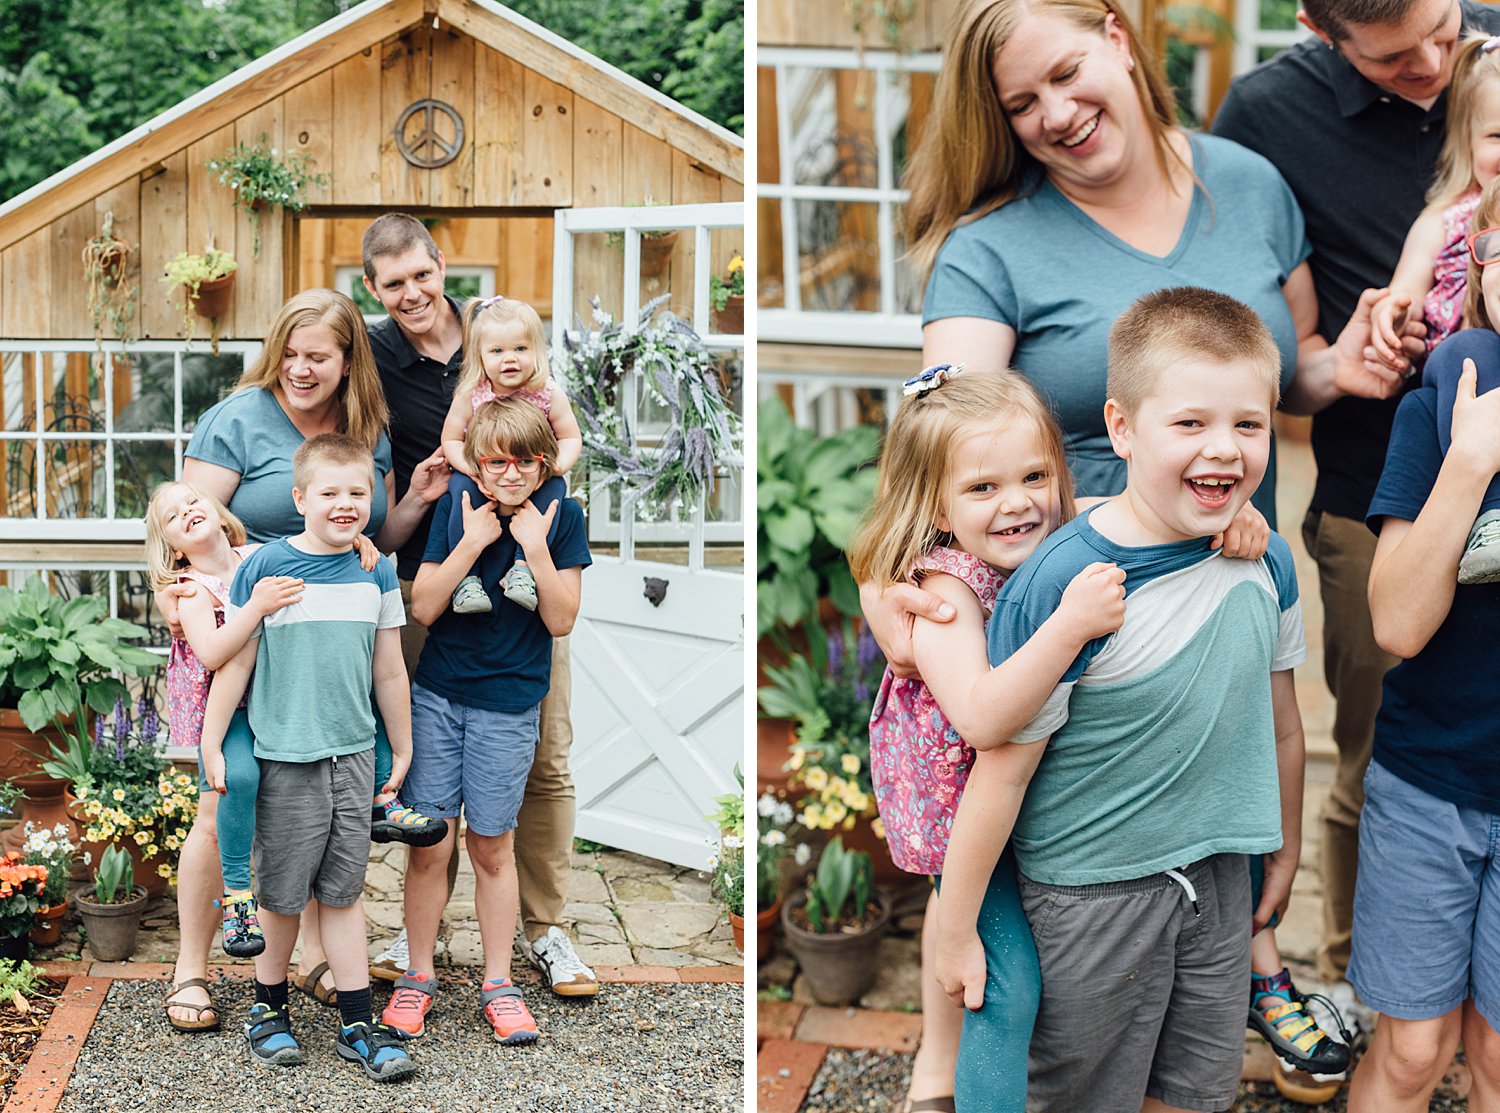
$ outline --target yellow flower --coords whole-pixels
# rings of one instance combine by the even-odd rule
[[[137,831],[133,837],[137,845],[143,846],[149,841],[150,837],[149,832],[143,831]]]
[[[886,837],[885,827],[881,819],[878,816],[872,820],[871,825],[872,830],[877,838],[884,840]]]
[[[822,825],[822,808],[816,804],[810,804],[804,809],[802,820],[803,825],[810,829],[820,829]]]
[[[803,751],[798,750],[793,753],[789,762],[789,767],[793,772],[802,769],[805,758]]]
[[[116,801],[123,801],[126,795],[124,789],[120,788],[115,788],[112,793],[112,798]]]
[[[834,824],[838,823],[848,816],[849,812],[846,806],[840,802],[834,802],[827,810],[827,816],[830,824]]]
[[[844,772],[850,775],[857,775],[861,768],[861,762],[857,755],[847,753],[841,756],[841,765]]]
[[[814,766],[804,774],[804,781],[808,788],[816,792],[821,790],[828,785],[829,776],[826,770],[818,766]]]
[[[81,801],[88,799],[89,791],[88,787],[84,785],[80,785],[76,787],[75,798]]]
[[[174,836],[170,836],[165,839],[165,844],[168,850],[176,851],[180,845],[180,841]]]
[[[728,265],[728,272],[732,274],[744,270],[745,264],[743,256],[737,254],[731,260]]]
[[[156,843],[152,842],[145,847],[144,854],[144,859],[149,859],[157,856],[160,848]]]
[[[856,826],[857,816],[851,815],[843,821],[843,830],[851,830]]]
[[[168,863],[164,862],[158,866],[157,872],[160,877],[171,879],[172,874],[172,866]]]

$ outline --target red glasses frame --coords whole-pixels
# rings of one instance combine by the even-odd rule
[[[1468,238],[1466,243],[1470,257],[1476,265],[1482,268],[1500,262],[1500,253],[1488,260],[1481,259],[1475,249],[1475,243],[1480,237],[1495,233],[1500,234],[1500,227],[1490,227],[1473,233]]]
[[[514,466],[518,474],[527,475],[537,472],[546,458],[542,455],[523,457],[515,457],[494,455],[478,457],[478,462],[488,472],[495,475],[503,475],[510,466]],[[498,468],[491,466],[498,463]]]

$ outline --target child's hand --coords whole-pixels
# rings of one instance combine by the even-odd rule
[[[202,750],[201,755],[203,762],[205,776],[211,789],[221,795],[226,794],[226,779],[225,775],[226,765],[222,750],[205,746]]]
[[[1406,293],[1387,292],[1375,305],[1371,313],[1372,334],[1369,340],[1380,359],[1390,365],[1397,366],[1397,359],[1405,359],[1401,341],[1405,327],[1413,308],[1411,297]],[[1416,315],[1420,320],[1420,311]]]
[[[1500,403],[1500,390],[1492,390],[1476,397],[1477,368],[1473,360],[1466,358],[1463,363],[1463,371],[1459,381],[1452,415],[1450,456],[1460,453],[1489,475],[1500,474]]]
[[[538,512],[533,503],[529,499],[517,508],[511,517],[510,527],[512,536],[526,553],[546,548],[547,533],[556,515],[558,504],[557,500],[552,501],[545,513]]]
[[[399,752],[393,746],[392,753],[392,772],[387,782],[380,790],[380,794],[376,798],[377,802],[384,804],[396,796],[410,767],[411,756],[409,751],[405,753]]]
[[[962,939],[955,941],[940,939],[936,952],[934,976],[948,997],[957,1005],[961,1005],[971,1011],[977,1011],[983,1004],[987,972],[984,951],[977,932],[970,931]]]
[[[1263,878],[1261,899],[1252,916],[1252,933],[1258,932],[1269,924],[1273,916],[1284,918],[1300,856],[1300,846],[1285,846],[1263,858]]]
[[[373,570],[382,558],[382,554],[371,539],[363,534],[359,534],[355,541],[355,549],[359,555],[359,560],[362,570],[368,572]]]
[[[300,601],[303,584],[302,579],[286,576],[271,576],[260,579],[254,587],[247,609],[254,611],[263,618],[293,603]]]
[[[1426,330],[1419,320],[1420,312],[1412,307],[1402,311],[1400,328],[1394,334],[1388,357],[1382,354],[1381,342],[1375,334],[1373,315],[1376,304],[1389,296],[1389,289],[1364,290],[1353,313],[1332,346],[1334,352],[1333,383],[1342,394],[1383,400],[1395,394],[1412,370],[1412,361],[1425,351],[1423,340]],[[1405,295],[1397,295],[1409,305],[1411,300]]]
[[[1095,562],[1079,572],[1065,589],[1057,611],[1072,628],[1080,644],[1115,632],[1123,622],[1125,614],[1125,571],[1112,563]]]
[[[430,456],[416,465],[411,474],[408,490],[417,494],[424,503],[433,503],[447,490],[451,469],[443,449],[439,448]]]
[[[180,620],[180,599],[196,595],[196,587],[190,583],[172,583],[158,590],[154,595],[158,610],[171,636],[176,639],[183,639],[185,635]]]
[[[1214,538],[1210,545],[1211,549],[1221,549],[1226,557],[1256,560],[1263,556],[1268,547],[1271,530],[1264,516],[1251,504],[1247,502],[1224,532]]]
[[[466,489],[462,494],[463,538],[474,543],[482,549],[490,546],[503,535],[503,527],[495,510],[496,504],[492,499],[477,507],[472,505],[470,494]]]

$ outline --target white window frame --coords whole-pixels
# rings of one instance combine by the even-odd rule
[[[486,298],[494,296],[496,284],[496,266],[448,265],[445,269],[445,278],[478,278],[480,283],[479,297]],[[350,282],[361,285],[365,273],[362,265],[336,266],[334,280],[336,290],[346,291]],[[387,313],[363,314],[367,327],[372,326],[386,319]]]
[[[664,206],[600,207],[557,210],[554,219],[554,268],[552,349],[554,369],[567,360],[562,338],[570,330],[558,324],[586,314],[574,303],[573,236],[592,233],[620,233],[623,237],[623,321],[636,320],[640,311],[640,249],[643,232],[679,228],[693,235],[692,326],[711,352],[738,352],[743,360],[746,336],[708,332],[711,319],[709,285],[711,262],[710,230],[717,228],[744,228],[745,206],[735,201]],[[734,475],[740,491],[740,520],[713,522],[706,519],[706,493],[702,493],[687,522],[635,522],[633,497],[622,498],[617,521],[613,519],[613,492],[604,490],[589,494],[589,541],[619,545],[620,560],[634,559],[635,543],[688,543],[688,568],[702,570],[705,566],[705,542],[745,543],[743,451],[721,461]],[[621,401],[627,413],[639,412],[635,379],[626,377],[622,385]],[[749,406],[748,389],[743,394]]]
[[[1291,29],[1267,29],[1260,26],[1261,12],[1260,0],[1240,0],[1235,6],[1235,38],[1232,67],[1235,76],[1245,73],[1259,63],[1259,51],[1263,48],[1272,48],[1278,51],[1296,45],[1311,35],[1310,31],[1299,24]]]
[[[781,210],[784,308],[759,307],[756,316],[759,341],[886,347],[920,345],[921,315],[896,311],[895,208],[910,197],[894,180],[890,95],[892,73],[937,73],[941,64],[941,53],[902,54],[892,51],[760,47],[757,52],[757,67],[775,70],[779,159],[777,183],[757,183],[756,198],[778,201]],[[801,185],[794,181],[793,150],[793,114],[787,93],[790,69],[869,70],[876,74],[874,108],[878,182],[875,188]],[[801,306],[800,261],[796,204],[799,200],[877,203],[877,244],[880,262],[880,310],[873,312],[804,311]]]
[[[43,432],[49,388],[45,356],[61,353],[97,356],[99,346],[91,339],[70,340],[0,340],[0,354],[36,354],[36,408],[30,429],[0,431],[0,441],[34,442],[37,451],[35,512],[28,517],[0,516],[0,540],[95,541],[142,541],[145,537],[145,522],[139,518],[115,519],[115,444],[136,442],[171,443],[174,449],[174,476],[181,476],[184,450],[192,434],[184,430],[182,409],[183,357],[206,349],[185,350],[180,340],[134,341],[126,348],[116,341],[103,344],[107,364],[102,383],[103,432]],[[119,432],[114,430],[113,361],[120,354],[174,352],[173,382],[174,400],[173,428],[169,431]],[[43,515],[46,507],[46,454],[42,447],[49,442],[89,442],[102,442],[105,446],[105,516],[89,518],[50,518]],[[218,355],[240,355],[247,367],[261,350],[261,341],[221,341]]]

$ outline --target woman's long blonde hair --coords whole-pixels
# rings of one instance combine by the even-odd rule
[[[231,546],[237,547],[246,544],[247,534],[242,522],[210,493],[192,484],[176,480],[161,482],[152,492],[146,513],[146,559],[149,580],[154,591],[177,582],[179,573],[191,563],[175,551],[166,538],[161,510],[168,493],[178,489],[187,489],[216,510],[219,516],[222,528]]]
[[[1428,204],[1453,204],[1474,187],[1476,178],[1473,156],[1473,135],[1479,112],[1480,91],[1486,82],[1500,78],[1500,50],[1481,50],[1490,36],[1480,33],[1466,37],[1456,50],[1452,78],[1449,86],[1446,131],[1435,177],[1427,195]]]
[[[388,409],[363,318],[352,298],[331,289],[309,289],[290,297],[276,316],[260,355],[236,383],[236,391],[258,386],[281,398],[280,373],[282,359],[292,332],[299,327],[321,324],[330,328],[345,357],[347,374],[337,391],[341,404],[338,430],[374,450],[380,435],[388,427]]]
[[[1482,289],[1482,269],[1469,254],[1465,296],[1462,323],[1465,328],[1486,328],[1492,331],[1500,331],[1500,322],[1491,321]],[[1500,176],[1487,185],[1473,214],[1471,225],[1472,231],[1476,232],[1500,225]]]
[[[1017,198],[1028,185],[1036,164],[1015,138],[1001,106],[993,77],[993,65],[1021,22],[1028,14],[1053,13],[1086,30],[1105,35],[1107,17],[1113,15],[1124,33],[1134,65],[1130,74],[1154,140],[1156,158],[1164,173],[1173,161],[1193,172],[1173,147],[1171,136],[1176,129],[1175,106],[1159,62],[1143,48],[1131,21],[1115,0],[968,0],[957,14],[945,44],[926,134],[914,153],[904,181],[911,194],[904,212],[909,255],[923,275],[930,272],[940,247],[956,226],[980,217]]]
[[[488,324],[520,323],[524,328],[534,356],[534,370],[530,377],[519,389],[540,390],[551,378],[547,357],[547,338],[540,316],[530,304],[511,298],[498,296],[487,299],[475,299],[465,306],[462,316],[464,353],[459,380],[455,390],[460,392],[472,390],[483,376],[481,331]]]
[[[1030,421],[1040,436],[1047,465],[1057,489],[1062,522],[1076,515],[1071,478],[1061,433],[1052,412],[1035,388],[1017,372],[964,374],[925,393],[903,399],[885,439],[879,462],[880,480],[875,501],[848,548],[849,565],[857,583],[873,582],[882,590],[896,583],[908,582],[913,565],[927,550],[952,540],[936,523],[945,512],[944,501],[954,445],[959,435],[977,426],[997,430],[1015,420]]]

